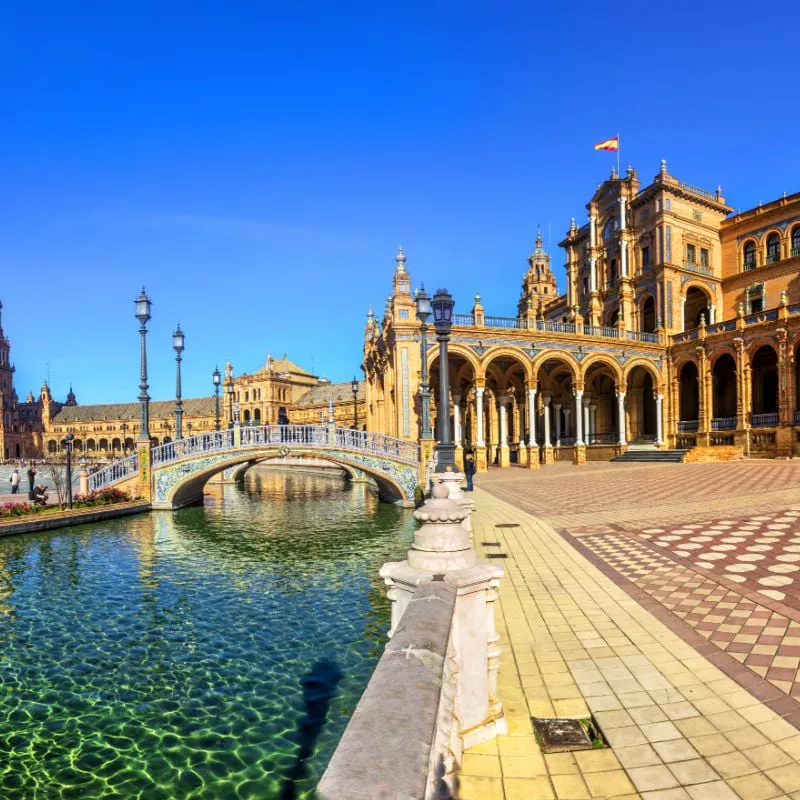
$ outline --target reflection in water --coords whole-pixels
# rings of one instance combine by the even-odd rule
[[[290,782],[298,798],[309,797],[383,649],[389,621],[388,603],[376,569],[386,560],[402,557],[412,537],[413,519],[408,512],[379,502],[362,484],[351,486],[338,477],[280,473],[255,468],[248,473],[245,487],[210,487],[206,506],[129,518],[45,534],[0,539],[0,798],[98,798],[277,798]],[[329,691],[319,679],[320,664],[328,663]],[[335,666],[342,672],[337,694]]]

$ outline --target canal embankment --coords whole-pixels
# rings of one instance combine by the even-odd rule
[[[144,512],[151,510],[151,505],[148,501],[137,500],[110,505],[81,509],[68,509],[57,511],[48,511],[0,520],[0,536],[5,536],[36,532],[46,531],[68,526],[97,522]]]

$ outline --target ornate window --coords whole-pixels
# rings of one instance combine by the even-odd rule
[[[791,256],[800,256],[800,225],[797,225],[793,230],[791,236]]]
[[[750,240],[745,245],[743,251],[743,271],[753,270],[756,266],[756,245],[754,241]]]
[[[686,244],[686,257],[687,263],[692,264],[696,264],[696,248],[694,244]]]
[[[641,262],[643,270],[649,268],[651,264],[650,253],[650,246],[644,246],[641,250]]]
[[[776,262],[780,260],[780,239],[778,233],[771,233],[767,239],[767,254],[766,263],[768,264]]]

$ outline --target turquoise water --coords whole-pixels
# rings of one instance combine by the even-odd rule
[[[378,568],[384,561],[404,557],[415,526],[410,512],[382,503],[362,485],[348,486],[341,478],[253,469],[244,487],[212,487],[203,507],[133,517],[53,532],[0,539],[0,798],[51,798],[173,800],[291,797],[288,776],[297,774],[298,734],[306,710],[300,681],[322,659],[335,662],[342,675],[304,777],[292,784],[298,798],[310,796],[381,653],[389,624],[389,610]]]

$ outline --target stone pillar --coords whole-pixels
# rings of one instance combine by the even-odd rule
[[[585,435],[585,441],[588,447],[592,441],[591,434],[591,428],[589,412],[589,407],[591,402],[591,398],[588,394],[583,397],[583,407],[582,411],[583,415],[583,420]]]
[[[592,437],[592,440],[594,440],[596,436],[596,414],[597,406],[596,402],[592,402],[589,406],[589,415],[590,429]]]
[[[452,394],[453,404],[453,440],[455,445],[454,456],[455,463],[458,465],[463,465],[463,436],[460,401],[461,403],[461,394]]]
[[[561,414],[562,402],[553,402],[552,406],[554,410],[553,414],[555,422],[555,447],[561,447]]]
[[[517,465],[527,465],[527,450],[525,436],[525,413],[524,408],[521,402],[515,402],[515,409],[516,413],[515,417],[517,426],[518,434]]]
[[[460,743],[464,750],[508,731],[502,704],[497,693],[497,673],[500,651],[494,619],[494,606],[503,568],[478,559],[463,522],[470,512],[462,504],[450,498],[444,483],[436,483],[432,490],[432,498],[413,514],[422,524],[416,533],[406,561],[385,563],[380,571],[392,602],[391,637],[418,586],[433,580],[443,580],[457,591],[451,631],[452,654],[456,661],[455,686],[443,687],[443,691],[455,691],[455,707],[458,711]]]
[[[569,425],[571,410],[568,407],[563,409],[564,419],[564,426],[563,435],[566,439],[570,437],[570,423]]]
[[[542,397],[544,409],[544,464],[550,464],[554,463],[554,458],[552,445],[550,435],[551,426],[550,412],[551,396],[550,392],[543,392]]]
[[[475,457],[477,470],[484,473],[487,469],[486,446],[484,428],[484,395],[485,387],[476,385],[475,396],[476,439],[476,450]]]
[[[536,388],[528,388],[528,405],[527,409],[528,417],[529,441],[529,447],[537,447],[536,432],[536,424],[537,420],[536,407]]]
[[[136,440],[136,445],[138,468],[138,474],[137,487],[134,493],[139,495],[144,499],[148,501],[152,501],[153,493],[153,483],[151,471],[151,448],[150,441],[140,441]]]
[[[618,446],[627,446],[627,430],[625,412],[625,401],[626,393],[623,391],[616,391],[617,405],[618,427]]]
[[[573,463],[577,465],[585,464],[587,459],[587,452],[584,439],[583,412],[583,408],[584,390],[575,388],[574,390],[575,404],[575,444],[573,452]]]
[[[81,495],[86,496],[89,492],[89,475],[88,471],[84,465],[79,472],[79,491]]]
[[[508,444],[508,431],[507,408],[508,396],[500,396],[498,400],[499,424],[499,440],[497,452],[497,458],[498,466],[502,467],[506,467],[510,465],[510,452]]]
[[[656,403],[656,446],[663,446],[663,415],[662,411],[663,401],[663,395],[657,393],[655,397]]]
[[[536,400],[537,388],[528,388],[528,402],[527,407],[529,436],[528,449],[528,460],[527,464],[530,469],[538,469],[540,465],[539,462],[539,448],[537,443],[536,434],[537,413]]]

